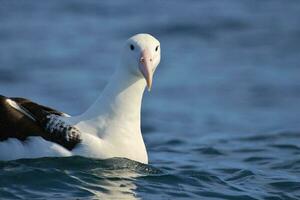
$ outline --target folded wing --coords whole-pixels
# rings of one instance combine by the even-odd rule
[[[4,96],[0,96],[0,140],[5,140],[9,138],[16,138],[20,140],[25,141],[27,137],[32,136],[40,136],[49,141],[57,143],[70,150],[74,148],[77,144],[81,142],[81,134],[79,130],[75,127],[71,125],[66,123],[62,118],[68,116],[64,113],[56,110],[42,105],[40,105],[27,99],[14,97],[12,98],[8,98]]]

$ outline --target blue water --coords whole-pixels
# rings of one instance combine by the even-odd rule
[[[48,158],[0,162],[0,199],[161,199],[197,199],[271,200],[300,199],[300,25],[300,1],[262,1],[258,0],[198,1],[193,0],[179,1],[164,0],[142,1],[71,1],[63,0],[41,1],[1,0],[0,5],[0,93],[9,96],[23,96],[71,114],[81,113],[95,100],[107,82],[117,62],[123,42],[133,34],[141,32],[151,33],[161,41],[162,61],[155,75],[152,92],[145,93],[142,116],[142,127],[151,165],[145,165],[121,158],[100,160],[79,157],[63,158]]]

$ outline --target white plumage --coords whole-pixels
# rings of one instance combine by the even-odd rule
[[[141,106],[143,93],[146,85],[150,91],[152,83],[152,77],[155,70],[160,61],[160,46],[159,41],[149,34],[138,34],[126,41],[122,54],[121,61],[110,81],[100,96],[92,106],[85,112],[79,116],[69,117],[59,117],[62,121],[77,128],[81,133],[81,141],[73,150],[68,150],[55,143],[47,141],[40,137],[29,137],[23,142],[13,138],[0,142],[0,159],[7,160],[22,158],[32,158],[48,156],[64,156],[79,155],[89,157],[101,158],[102,159],[114,157],[123,157],[144,163],[148,163],[148,158],[140,127],[141,117]],[[10,102],[15,109],[22,109],[13,102]],[[19,112],[27,112],[23,110]]]

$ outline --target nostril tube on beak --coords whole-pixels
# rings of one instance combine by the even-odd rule
[[[140,60],[141,63],[144,63],[145,62],[145,58],[143,57],[141,57]],[[153,60],[151,57],[150,59],[149,59],[151,63]]]
[[[140,70],[146,81],[149,92],[150,90],[152,85],[153,67],[153,59],[149,51],[150,50],[145,49],[141,54],[139,62],[140,62],[139,66]]]

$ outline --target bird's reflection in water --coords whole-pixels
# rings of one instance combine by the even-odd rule
[[[83,159],[86,161],[84,165],[86,168],[82,170],[78,171],[68,171],[71,173],[67,174],[74,179],[78,183],[76,187],[77,187],[78,194],[74,194],[79,200],[88,198],[91,199],[140,199],[138,194],[136,192],[138,188],[137,187],[136,182],[139,177],[145,176],[153,174],[158,174],[162,173],[160,170],[145,164],[140,163],[126,159],[120,158],[113,158],[115,159],[99,160],[95,160]]]
[[[94,198],[99,199],[121,199],[132,200],[136,200],[140,199],[135,192],[137,188],[136,184],[134,183],[135,179],[139,176],[137,173],[128,171],[126,170],[114,170],[114,171],[106,173],[101,173],[97,175],[97,172],[94,174],[101,177],[105,177],[105,179],[99,180],[99,184],[101,184],[102,189],[101,191],[97,190],[95,190],[89,191],[94,193]]]

